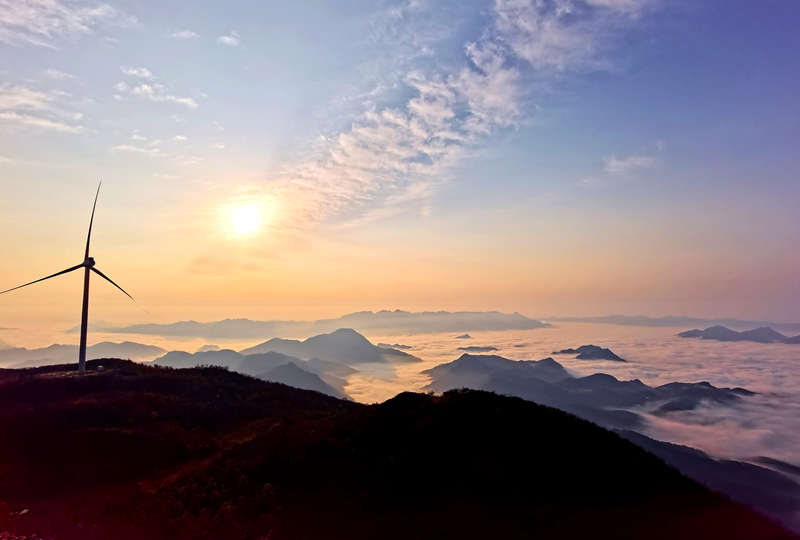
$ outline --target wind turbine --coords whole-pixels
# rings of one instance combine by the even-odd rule
[[[78,369],[79,374],[85,374],[86,351],[87,347],[88,314],[90,273],[94,272],[109,282],[121,291],[144,310],[144,308],[128,293],[98,269],[96,268],[94,258],[89,256],[89,251],[93,220],[97,201],[102,183],[101,181],[97,191],[92,212],[87,239],[84,261],[80,264],[48,276],[17,287],[0,292],[2,294],[18,289],[64,274],[83,268],[85,269],[81,323],[81,332]]]

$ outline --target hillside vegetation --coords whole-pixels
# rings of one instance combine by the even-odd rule
[[[89,361],[89,374],[79,379],[68,365],[0,372],[0,531],[46,539],[275,539],[588,538],[780,539],[794,537],[753,512],[706,490],[616,434],[563,412],[519,399],[478,391],[452,391],[440,396],[404,393],[380,405],[365,406],[215,368],[170,369],[117,360]]]

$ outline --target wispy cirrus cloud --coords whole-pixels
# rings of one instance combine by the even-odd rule
[[[142,67],[120,67],[122,73],[129,76],[147,80],[149,82],[130,85],[124,81],[119,82],[114,88],[120,94],[115,94],[115,99],[122,100],[125,93],[146,101],[161,103],[172,103],[182,105],[192,109],[196,108],[200,105],[193,98],[185,96],[179,96],[172,93],[168,87],[160,82],[155,82],[159,80],[149,69]]]
[[[603,157],[605,171],[611,174],[621,175],[628,174],[638,169],[648,168],[653,167],[656,163],[656,157],[652,156],[634,155],[619,158],[612,154],[608,156]]]
[[[229,34],[220,36],[216,40],[218,43],[230,46],[235,46],[237,47],[241,45],[241,37],[236,31],[231,31]]]
[[[142,67],[121,67],[120,69],[123,74],[137,77],[149,80],[152,80],[156,79],[152,72],[146,68]]]
[[[53,47],[53,42],[59,39],[69,39],[92,33],[94,28],[105,23],[132,23],[133,19],[122,15],[119,11],[105,3],[77,0],[0,0],[0,41],[12,45],[33,45]]]
[[[182,39],[180,40],[192,39],[200,37],[198,33],[188,30],[173,30],[168,33],[168,37],[175,39]]]
[[[441,38],[434,27],[425,26],[426,34],[433,37],[411,48],[411,52],[399,60],[403,73],[394,72],[385,87],[395,90],[399,84],[409,98],[397,105],[380,107],[369,101],[363,113],[354,119],[348,129],[320,137],[306,157],[284,171],[281,180],[269,184],[267,192],[284,210],[284,227],[305,227],[327,220],[348,216],[383,215],[381,207],[421,200],[446,179],[453,166],[477,150],[494,133],[521,124],[531,113],[529,104],[537,98],[537,91],[550,85],[566,74],[603,67],[602,54],[622,27],[636,20],[648,0],[593,0],[580,2],[569,0],[495,0],[492,5],[492,15],[480,38],[463,44],[463,65],[431,65],[427,50],[436,45]],[[411,1],[383,16],[382,20],[404,23],[415,20],[408,13],[425,15],[425,4]],[[404,28],[402,35],[414,35],[413,28]],[[612,167],[626,167],[618,160]],[[399,34],[390,26],[392,38]],[[450,31],[443,27],[441,36]]]
[[[80,113],[71,112],[61,107],[57,101],[61,94],[53,92],[44,92],[21,86],[7,86],[0,86],[0,123],[20,127],[37,128],[68,133],[82,133],[85,127],[71,123],[79,120],[83,117]]]
[[[142,84],[132,89],[130,93],[146,101],[166,103],[173,103],[182,105],[193,109],[199,106],[195,100],[189,97],[184,97],[170,94],[163,85],[157,84]]]

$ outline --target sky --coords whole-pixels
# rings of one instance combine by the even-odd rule
[[[120,324],[234,317],[296,319],[331,317],[358,310],[498,310],[536,317],[623,314],[721,316],[800,322],[800,211],[800,43],[796,32],[800,3],[784,1],[546,0],[339,2],[187,1],[0,0],[0,289],[9,288],[80,263],[95,189],[102,180],[91,250],[100,268],[147,308],[148,315],[104,281],[93,279],[90,318]],[[79,316],[82,278],[78,272],[0,296],[0,327],[75,326]]]

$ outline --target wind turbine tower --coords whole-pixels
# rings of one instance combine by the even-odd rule
[[[94,214],[100,189],[102,183],[100,183],[96,195],[91,216],[85,251],[84,261],[80,264],[40,279],[0,292],[1,295],[60,275],[69,273],[84,268],[84,283],[82,307],[81,322],[81,330],[79,356],[78,371],[81,375],[85,373],[86,354],[87,348],[88,318],[90,276],[92,271],[97,274],[112,284],[132,300],[144,310],[144,309],[134,298],[97,268],[94,258],[90,257],[90,244]]]

